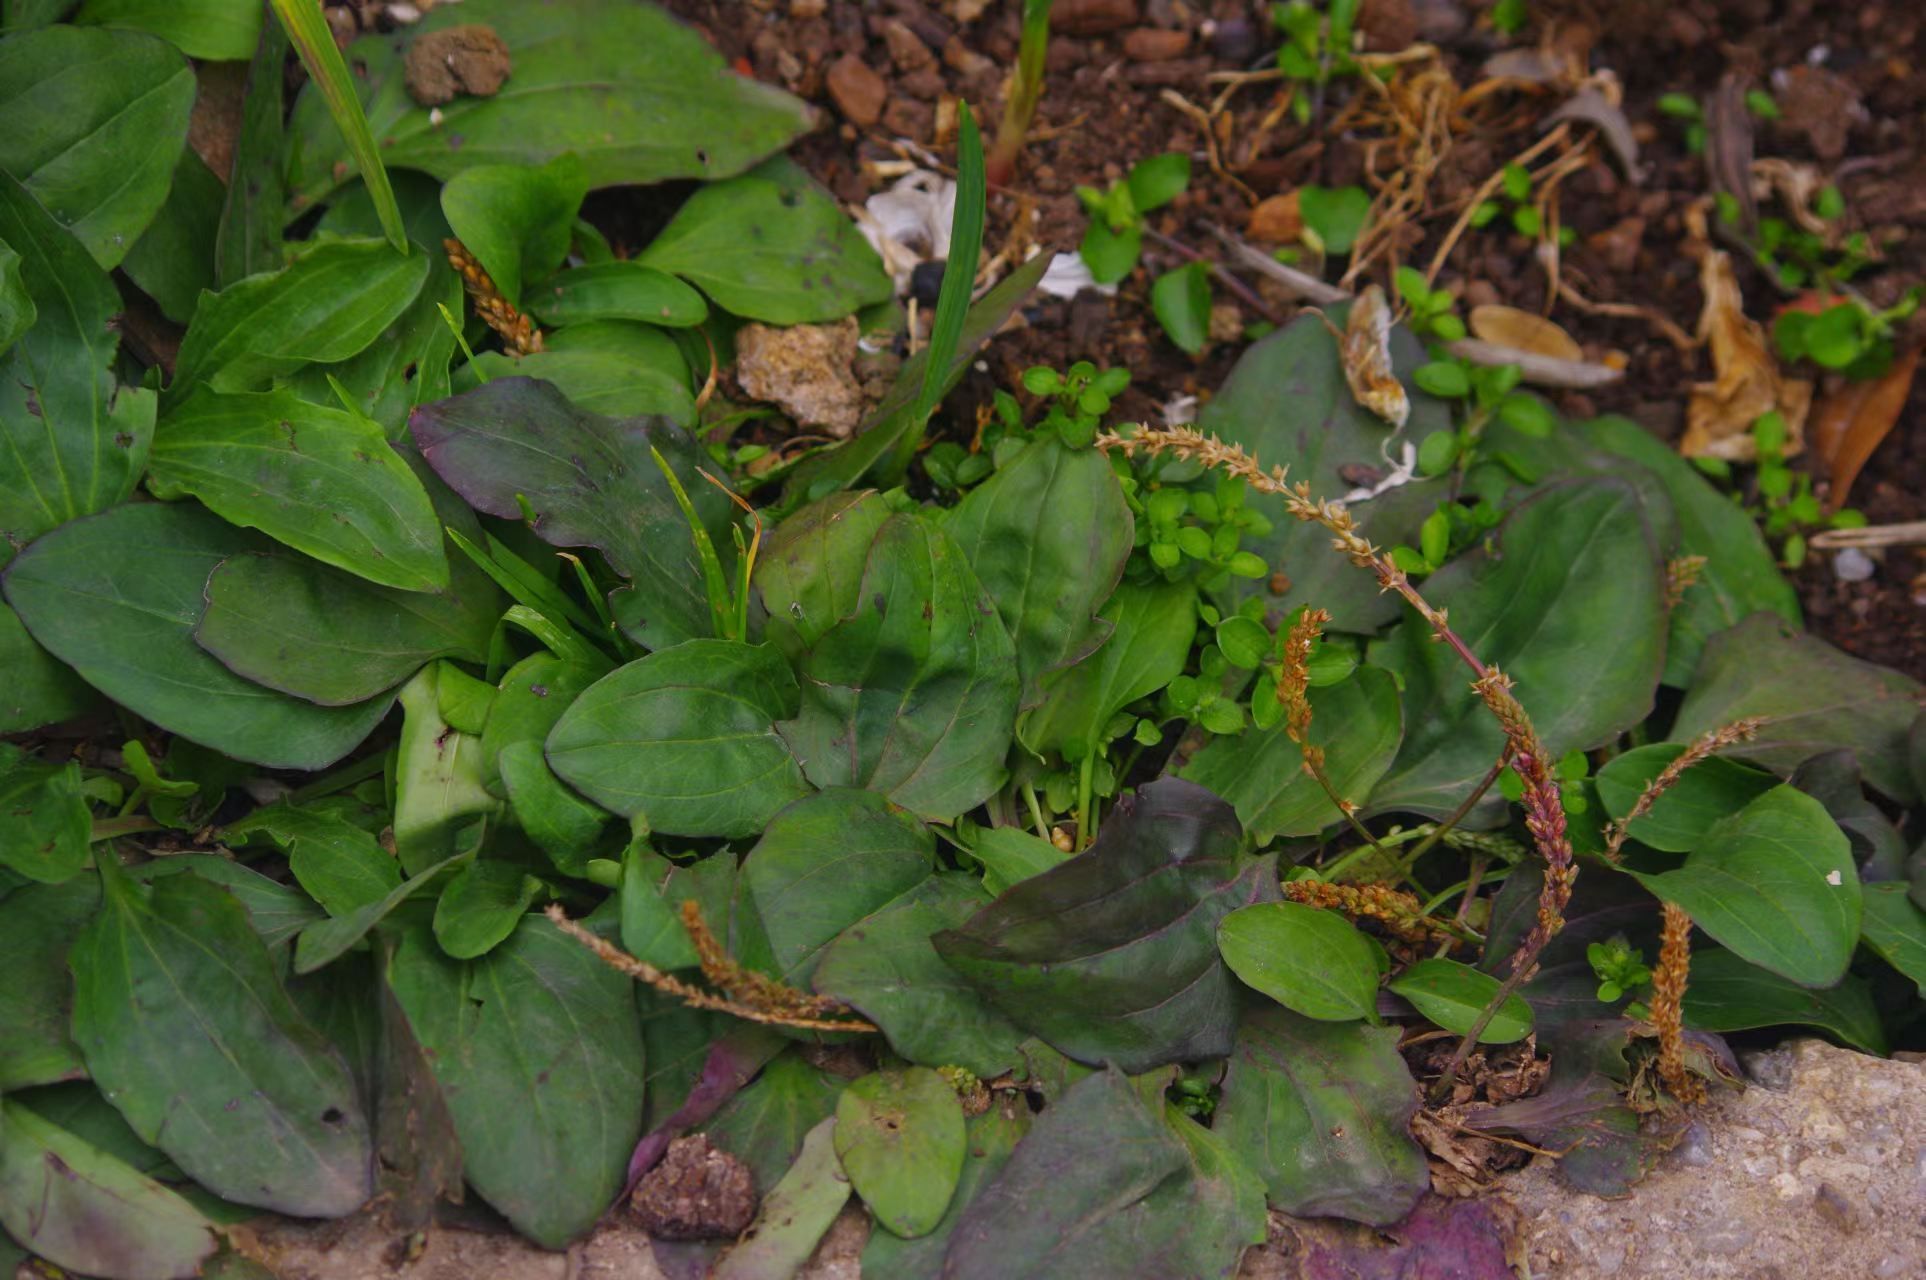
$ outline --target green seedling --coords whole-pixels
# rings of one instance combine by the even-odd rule
[[[1409,310],[1406,324],[1418,337],[1444,343],[1459,341],[1466,337],[1465,323],[1455,312],[1457,296],[1446,289],[1434,289],[1429,286],[1423,273],[1412,267],[1402,265],[1394,274],[1394,286]]]
[[[1272,7],[1272,23],[1286,37],[1277,54],[1277,66],[1293,87],[1290,109],[1300,125],[1311,121],[1324,89],[1334,79],[1358,73],[1358,65],[1352,53],[1359,0],[1330,0],[1323,10],[1304,0],[1290,0]]]
[[[1877,378],[1887,370],[1895,356],[1894,333],[1895,323],[1911,315],[1919,305],[1920,289],[1912,289],[1892,308],[1875,311],[1853,296],[1837,301],[1817,312],[1789,309],[1776,318],[1772,331],[1775,347],[1783,360],[1809,359],[1824,368],[1842,372],[1855,379]]]
[[[1522,165],[1514,162],[1507,165],[1503,172],[1501,192],[1502,198],[1483,201],[1474,211],[1470,221],[1472,228],[1484,228],[1508,211],[1508,222],[1517,233],[1531,240],[1543,239],[1545,231],[1544,213],[1533,199],[1533,182],[1530,172]],[[1567,247],[1575,242],[1576,234],[1573,228],[1561,225],[1558,234],[1560,247]]]
[[[1793,291],[1814,283],[1835,292],[1875,259],[1870,238],[1863,232],[1853,232],[1844,236],[1823,235],[1779,216],[1759,217],[1756,237],[1749,245],[1753,259],[1782,289]],[[1845,212],[1844,200],[1836,186],[1827,185],[1815,195],[1810,212],[1825,223],[1835,223]],[[1722,225],[1733,234],[1747,240],[1738,200],[1729,192],[1721,191],[1715,194],[1715,211]]]
[[[1299,191],[1299,209],[1304,225],[1303,240],[1316,253],[1328,256],[1343,256],[1351,252],[1367,223],[1371,206],[1370,196],[1360,187],[1326,188],[1309,184]]]
[[[1190,177],[1190,158],[1184,154],[1166,153],[1140,160],[1125,177],[1103,191],[1081,185],[1076,191],[1090,217],[1079,251],[1098,284],[1113,284],[1123,279],[1136,264],[1141,254],[1144,215],[1168,204],[1187,188]]]
[[[1757,520],[1768,539],[1778,545],[1781,564],[1794,570],[1804,564],[1808,549],[1807,535],[1810,531],[1827,528],[1843,529],[1864,527],[1866,519],[1861,511],[1845,507],[1828,516],[1812,489],[1811,475],[1791,469],[1786,458],[1788,426],[1784,416],[1777,409],[1761,416],[1752,426],[1757,468],[1753,483],[1756,499],[1745,508]],[[1708,475],[1728,482],[1734,476],[1729,462],[1713,458],[1696,458],[1693,462]]]
[[[1043,92],[1052,0],[1024,0],[1020,41],[1016,68],[1005,103],[1004,112],[986,166],[987,181],[995,185],[1005,185],[1014,174],[1017,162]]]
[[[1263,558],[1241,547],[1244,537],[1263,537],[1271,531],[1271,521],[1247,502],[1243,481],[1220,475],[1209,489],[1158,487],[1143,491],[1141,485],[1125,484],[1126,498],[1138,520],[1130,572],[1171,582],[1194,578],[1207,588],[1224,585],[1232,578],[1260,579],[1270,572]]]
[[[1648,987],[1653,973],[1645,964],[1640,950],[1631,946],[1621,934],[1605,942],[1595,942],[1588,945],[1586,953],[1587,960],[1599,981],[1594,997],[1602,1004],[1613,1004]],[[1649,1010],[1641,1000],[1635,1000],[1625,1008],[1629,1016],[1644,1019],[1650,1016]]]
[[[1491,10],[1490,17],[1494,30],[1507,37],[1516,35],[1524,27],[1529,15],[1528,0],[1498,0]]]
[[[1660,96],[1656,104],[1660,113],[1680,124],[1685,147],[1690,154],[1697,155],[1704,153],[1708,135],[1704,112],[1698,100],[1687,94],[1679,92],[1669,92]]]

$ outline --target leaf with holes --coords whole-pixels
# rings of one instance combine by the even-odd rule
[[[904,1070],[871,1073],[847,1085],[839,1099],[834,1137],[835,1152],[855,1189],[884,1228],[899,1236],[911,1238],[930,1233],[942,1221],[963,1168],[966,1141],[964,1117],[956,1093],[940,1074],[929,1067],[911,1067]]]

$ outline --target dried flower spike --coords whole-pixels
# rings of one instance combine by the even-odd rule
[[[520,356],[543,350],[543,336],[527,316],[521,313],[505,298],[477,258],[458,240],[451,237],[444,239],[443,246],[450,264],[459,275],[479,317]]]
[[[1666,902],[1663,906],[1661,945],[1658,964],[1652,979],[1653,996],[1650,1007],[1659,1040],[1658,1072],[1667,1090],[1683,1103],[1703,1102],[1706,1096],[1703,1083],[1686,1069],[1683,1050],[1682,1001],[1686,990],[1689,964],[1689,938],[1692,921],[1681,908]]]

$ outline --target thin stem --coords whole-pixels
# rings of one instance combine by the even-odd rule
[[[124,836],[168,829],[165,825],[144,816],[122,816],[114,818],[95,820],[92,825],[89,841],[95,843]]]
[[[1049,825],[1042,810],[1038,796],[1033,784],[1027,781],[1020,786],[1034,824],[1037,836],[1047,841],[1051,839]]]
[[[1465,817],[1502,774],[1509,761],[1511,749],[1508,743],[1498,761],[1474,790],[1442,823],[1436,824],[1420,845],[1407,856],[1407,865],[1413,865]]]
[[[1080,847],[1087,847],[1095,838],[1093,815],[1094,769],[1096,754],[1093,750],[1083,758],[1079,772],[1078,831]]]
[[[381,773],[386,765],[385,753],[377,752],[323,775],[311,782],[288,793],[284,802],[294,805],[300,805],[335,793]]]

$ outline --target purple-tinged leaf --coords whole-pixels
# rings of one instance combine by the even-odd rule
[[[598,548],[633,587],[611,593],[611,604],[625,632],[650,649],[713,634],[712,618],[692,532],[649,449],[658,450],[674,470],[713,540],[725,547],[732,508],[726,496],[698,475],[699,456],[688,434],[659,416],[613,419],[578,409],[551,383],[511,376],[415,410],[409,422],[415,442],[433,469],[477,510],[509,520],[522,519],[524,501],[533,514],[532,530],[553,546]]]
[[[752,1080],[764,1065],[789,1042],[767,1028],[744,1024],[712,1041],[695,1085],[675,1112],[640,1140],[630,1158],[626,1177],[629,1189],[659,1161],[674,1137],[705,1122]]]
[[[1515,1225],[1504,1220],[1489,1201],[1428,1199],[1418,1206],[1405,1220],[1387,1231],[1398,1243],[1388,1248],[1319,1242],[1310,1245],[1301,1262],[1303,1280],[1490,1280],[1513,1280],[1514,1273],[1508,1261]]]
[[[978,987],[1008,1018],[1072,1058],[1095,1064],[1110,1061],[1132,1073],[1169,1063],[1219,1056],[1229,1052],[1235,1027],[1237,983],[1217,952],[1217,923],[1235,908],[1278,897],[1272,862],[1241,857],[1242,834],[1229,805],[1192,783],[1163,778],[1121,802],[1089,851],[1018,884],[962,925],[933,937],[939,956]]]

